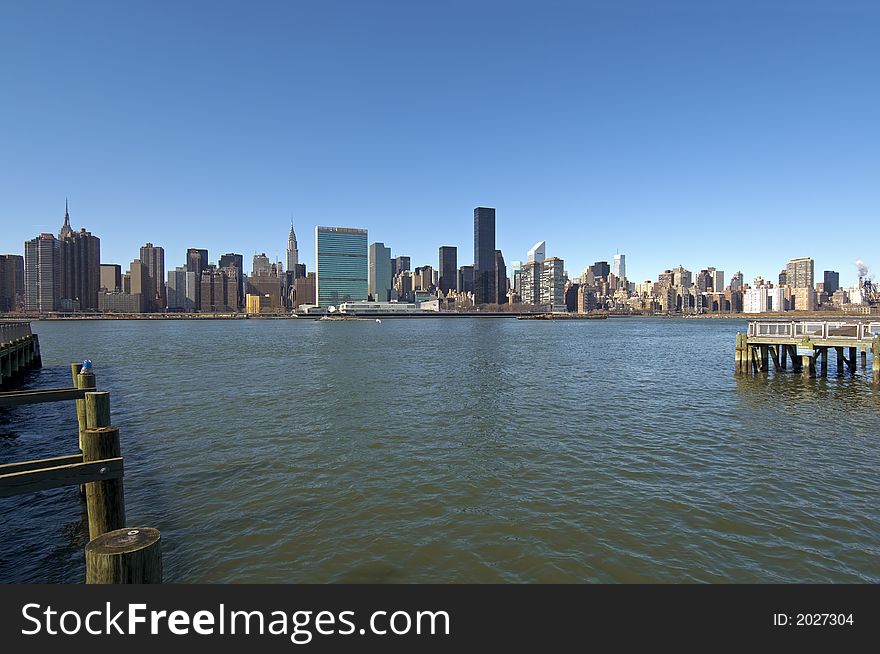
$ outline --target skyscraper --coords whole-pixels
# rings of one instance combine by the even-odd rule
[[[163,311],[167,306],[167,299],[165,285],[164,248],[154,246],[149,242],[140,248],[140,259],[147,267],[148,274],[154,286],[152,296],[147,298],[149,309],[151,311]]]
[[[814,260],[808,257],[802,257],[788,261],[786,268],[786,283],[794,288],[812,288],[814,285]]]
[[[391,249],[387,247],[381,241],[369,245],[368,293],[378,302],[388,302],[392,286],[391,263]]]
[[[474,290],[474,268],[472,265],[460,266],[458,273],[457,288],[459,292],[466,293],[472,293]]]
[[[495,277],[496,299],[496,304],[507,304],[507,276],[506,267],[501,250],[495,250]]]
[[[77,232],[72,229],[66,202],[64,222],[59,235],[61,300],[69,300],[71,307],[83,310],[98,310],[98,292],[100,285],[100,240],[84,229]]]
[[[100,266],[100,289],[109,292],[116,292],[122,290],[122,279],[121,266],[118,264],[104,264],[103,262]]]
[[[367,230],[354,228],[316,226],[316,294],[317,304],[322,307],[348,302],[368,299],[368,261]]]
[[[535,262],[542,263],[546,257],[546,241],[542,241],[535,244],[527,253],[527,262]]]
[[[60,308],[61,293],[61,276],[60,243],[52,234],[44,233],[25,243],[24,265],[25,269],[25,309],[29,311],[47,312],[54,311]]]
[[[200,276],[202,271],[204,271],[208,266],[208,251],[205,249],[189,248],[187,251],[187,260],[186,267],[188,272],[193,272]]]
[[[610,267],[607,261],[597,261],[590,267],[595,277],[607,278],[610,272]]]
[[[826,270],[823,274],[824,292],[830,296],[839,289],[839,273],[835,271],[830,271]]]
[[[239,284],[238,300],[237,304],[240,308],[244,303],[244,286],[245,280],[243,266],[243,254],[227,253],[220,257],[218,264],[218,268],[223,269],[235,268],[237,272],[236,278]]]
[[[439,249],[439,273],[438,286],[444,295],[457,288],[457,274],[458,270],[457,261],[457,248],[453,246],[441,246]]]
[[[291,220],[290,230],[288,240],[286,262],[286,269],[293,272],[294,278],[298,276],[298,267],[299,263],[298,256],[298,246],[293,223]]]
[[[271,268],[271,263],[265,253],[258,254],[253,255],[252,268],[252,276],[269,275]]]
[[[626,271],[625,254],[618,254],[620,253],[614,255],[613,261],[612,272],[618,279],[622,279],[626,278]]]
[[[408,256],[399,256],[395,258],[394,274],[395,276],[400,273],[411,270],[411,258]]]
[[[22,255],[6,254],[0,256],[0,311],[17,311],[23,309],[24,291],[24,259]]]
[[[493,303],[497,302],[497,290],[495,264],[496,260],[495,235],[495,208],[477,207],[474,211],[474,300],[476,305]]]

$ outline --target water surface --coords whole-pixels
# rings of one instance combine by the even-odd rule
[[[733,374],[734,335],[746,325],[738,320],[615,319],[604,321],[521,321],[501,319],[426,319],[370,321],[93,321],[36,323],[46,367],[28,379],[29,386],[68,386],[70,361],[92,358],[99,388],[111,391],[113,423],[121,429],[128,522],[162,530],[166,580],[182,582],[880,582],[880,416],[878,394],[864,376],[837,378],[833,368],[828,379],[803,380],[794,375],[737,377]],[[76,488],[67,488],[0,500],[0,580],[10,582],[78,582],[83,579],[84,513]],[[77,448],[73,402],[0,410],[0,463],[71,453]]]

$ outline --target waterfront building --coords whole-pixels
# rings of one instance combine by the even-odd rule
[[[839,279],[839,272],[827,270],[823,272],[823,281],[824,285],[823,289],[825,293],[831,296],[840,288]]]
[[[77,232],[72,229],[66,202],[65,209],[64,222],[59,234],[59,251],[61,299],[68,301],[70,306],[84,310],[98,310],[98,292],[100,285],[100,239],[83,229]]]
[[[626,269],[625,254],[618,254],[620,253],[614,255],[612,268],[611,272],[619,279],[626,279]]]
[[[127,293],[120,291],[98,293],[98,310],[102,313],[125,313],[129,314],[142,313],[145,300],[142,295]]]
[[[239,277],[239,272],[236,267],[222,268],[210,266],[201,273],[200,283],[200,297],[199,312],[235,312],[239,310],[238,299],[240,282]],[[280,298],[280,288],[278,294]]]
[[[787,269],[782,269],[778,276],[778,286],[782,287],[788,285]]]
[[[474,267],[471,265],[460,266],[458,271],[457,290],[462,293],[474,293]]]
[[[300,275],[298,274],[299,270],[298,246],[292,219],[289,234],[286,255],[286,267],[288,271],[293,273],[294,279]]]
[[[369,245],[368,260],[368,293],[376,302],[385,302],[389,300],[392,285],[391,262],[391,249],[385,246],[383,242],[377,242]]]
[[[520,283],[521,283],[520,297],[523,304],[528,305],[537,306],[541,304],[541,279],[543,267],[543,261],[539,261],[529,260],[522,266]]]
[[[416,267],[413,273],[413,291],[429,291],[434,288],[433,277],[434,272],[432,266],[422,266],[420,267]]]
[[[496,303],[500,305],[507,303],[507,297],[508,291],[507,284],[508,282],[506,268],[503,256],[501,250],[495,250],[495,285],[497,294]]]
[[[134,295],[140,295],[143,299],[141,311],[144,312],[150,311],[152,306],[153,291],[155,288],[155,284],[150,276],[148,267],[141,259],[137,259],[131,262],[130,269],[127,275],[128,282],[124,291]]]
[[[0,312],[9,312],[22,310],[24,306],[24,290],[25,286],[24,265],[24,259],[23,255],[5,254],[0,256]]]
[[[403,271],[395,277],[394,290],[398,300],[404,302],[412,300],[414,291],[413,284],[413,273],[409,271]]]
[[[810,286],[805,286],[801,287],[795,287],[793,290],[794,310],[801,311],[815,311],[817,307],[817,299],[815,290]]]
[[[185,266],[180,266],[168,272],[167,291],[167,307],[169,311],[193,312],[196,309],[194,289],[190,285],[194,287],[195,273],[189,273]]]
[[[208,268],[208,249],[189,248],[187,251],[186,267],[188,272],[193,272],[200,276],[203,271]]]
[[[292,300],[292,307],[297,308],[303,305],[316,305],[316,276],[314,272],[310,272],[302,276],[296,278],[294,282],[294,294]]]
[[[552,257],[544,260],[541,276],[540,304],[550,307],[550,311],[565,311],[564,278],[564,261],[557,257]]]
[[[60,243],[52,234],[44,233],[25,243],[24,265],[25,269],[25,309],[29,311],[47,312],[54,311],[60,308],[61,293],[61,279]]]
[[[104,292],[122,291],[122,273],[120,264],[102,264],[100,266],[100,285],[99,290]]]
[[[341,303],[338,308],[340,313],[350,315],[405,314],[418,313],[423,310],[420,306],[415,303],[387,302],[359,301]]]
[[[717,293],[723,292],[725,288],[724,281],[724,271],[717,270],[711,267],[710,266],[709,270],[711,277],[711,285],[714,292]]]
[[[738,271],[733,275],[730,284],[730,290],[735,291],[742,291],[744,284],[744,276],[742,272]]]
[[[449,291],[458,289],[457,280],[458,265],[457,262],[457,248],[453,246],[441,246],[439,249],[439,269],[438,286],[445,296]]]
[[[496,272],[495,267],[496,258],[495,237],[495,208],[477,207],[474,211],[474,293],[476,305],[495,303],[497,299]]]
[[[801,288],[813,288],[814,284],[814,262],[812,258],[806,257],[801,257],[789,261],[786,266],[786,283],[796,289]]]
[[[317,226],[316,231],[316,287],[317,303],[321,308],[346,302],[368,299],[368,261],[367,230],[355,228]]]
[[[226,253],[219,258],[218,267],[222,269],[235,267],[238,271],[239,286],[238,301],[238,306],[243,307],[245,290],[245,277],[243,265],[243,255],[235,253]]]
[[[140,260],[146,264],[150,278],[153,281],[154,287],[150,300],[150,311],[164,311],[167,305],[167,299],[165,285],[164,248],[155,246],[149,242],[140,248]]]
[[[776,312],[783,312],[788,308],[787,306],[785,288],[778,286],[767,291],[767,311]]]
[[[743,305],[743,311],[746,313],[763,313],[768,311],[769,295],[767,286],[762,285],[746,289],[744,294]]]

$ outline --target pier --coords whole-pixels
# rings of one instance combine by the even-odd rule
[[[78,442],[72,441],[71,446],[77,452],[49,458],[0,465],[0,497],[16,496],[70,485],[79,486],[86,510],[90,542],[85,547],[86,583],[108,584],[129,583],[162,583],[160,535],[156,529],[144,527],[126,527],[123,481],[124,467],[118,428],[111,425],[110,392],[97,390],[90,360],[71,364],[72,387],[0,392],[0,410],[25,405],[74,400],[78,427]],[[39,349],[27,323],[23,323],[11,332],[17,345],[12,358],[20,361],[29,359],[23,353],[30,352],[31,362],[39,360]],[[24,328],[32,340],[26,339]]]
[[[748,374],[768,373],[772,362],[774,370],[779,372],[788,370],[790,362],[792,371],[805,377],[828,376],[829,356],[833,352],[835,356],[835,370],[837,375],[855,375],[859,366],[866,371],[869,354],[871,359],[872,378],[875,384],[880,384],[880,322],[860,321],[808,321],[765,320],[748,322],[748,332],[737,334],[736,340],[735,365],[737,373]]]
[[[40,368],[42,364],[38,336],[32,333],[30,322],[0,322],[0,388],[11,388],[18,384],[24,374],[30,370]]]

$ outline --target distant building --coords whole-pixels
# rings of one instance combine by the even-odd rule
[[[122,277],[121,266],[118,264],[102,264],[100,266],[100,290],[103,292],[113,292],[122,290]]]
[[[298,274],[299,270],[298,247],[297,241],[294,229],[293,220],[291,223],[286,254],[286,267],[288,271],[292,271],[295,278],[303,275]]]
[[[742,272],[738,271],[733,275],[730,284],[730,290],[735,291],[741,291],[744,284],[744,276]]]
[[[712,288],[715,293],[720,293],[725,290],[724,277],[725,276],[724,271],[714,269],[710,267],[709,270],[711,277],[711,284]]]
[[[541,284],[543,269],[543,258],[539,260],[530,260],[523,264],[520,273],[520,282],[521,286],[520,293],[521,302],[526,305],[537,306],[541,305]]]
[[[542,263],[546,257],[546,241],[542,241],[535,244],[527,253],[527,261],[531,263],[535,262]]]
[[[607,261],[596,261],[590,268],[593,273],[594,277],[598,277],[607,278],[610,272],[610,267]]]
[[[195,304],[194,297],[190,298],[187,292],[187,270],[185,266],[180,266],[168,272],[167,289],[167,307],[169,311],[190,312],[195,311]],[[194,272],[189,274],[194,277]]]
[[[343,227],[327,227],[317,226],[316,231],[316,286],[317,304],[321,307],[368,299],[368,261],[367,230]]]
[[[144,309],[145,299],[142,295],[126,293],[121,291],[113,292],[100,292],[98,298],[98,310],[103,313],[143,313]]]
[[[394,263],[393,274],[396,277],[399,273],[411,270],[411,258],[408,256],[399,256],[394,259],[395,265]]]
[[[388,302],[392,286],[391,261],[391,249],[387,247],[381,241],[369,245],[368,258],[368,293],[377,302]]]
[[[540,304],[550,307],[551,311],[566,311],[564,289],[564,261],[556,257],[547,258],[543,263],[543,269],[541,275],[541,289]]]
[[[200,297],[199,312],[235,312],[239,310],[238,299],[240,282],[239,277],[239,271],[234,267],[220,269],[210,265],[206,270],[202,271],[200,282]],[[280,282],[279,284],[278,296],[280,300]]]
[[[460,293],[473,293],[474,289],[474,267],[471,265],[460,266],[458,271],[457,288]]]
[[[839,280],[839,272],[827,270],[823,272],[824,292],[830,296],[840,289]]]
[[[764,313],[768,311],[769,301],[769,295],[767,286],[758,286],[747,289],[744,294],[743,305],[743,311],[746,313]]]
[[[296,278],[294,284],[294,294],[292,303],[294,308],[304,305],[316,305],[316,277],[315,273],[311,272],[303,276]]]
[[[613,260],[613,264],[611,272],[619,279],[626,279],[626,269],[625,254],[615,254]]]
[[[432,266],[423,266],[419,267],[416,267],[413,273],[413,291],[431,291],[434,287],[433,279],[434,275],[434,271]]]
[[[810,286],[805,286],[803,287],[796,287],[793,292],[794,304],[794,310],[801,311],[815,311],[817,307],[817,298],[815,290]]]
[[[252,271],[251,275],[254,276],[269,275],[271,268],[271,262],[264,252],[258,255],[256,253],[253,257],[252,266]]]
[[[193,272],[200,276],[203,271],[208,268],[208,249],[189,248],[187,251],[186,267],[188,272]]]
[[[496,274],[495,267],[496,258],[495,237],[495,208],[477,207],[474,211],[474,287],[475,305],[496,303],[497,299]]]
[[[808,257],[802,257],[788,261],[786,268],[786,283],[796,289],[801,288],[813,288],[814,284],[814,260]]]
[[[496,250],[495,255],[495,286],[497,295],[496,300],[496,304],[506,304],[508,291],[507,284],[508,282],[505,262],[501,250]]]
[[[25,269],[25,307],[26,311],[49,312],[60,309],[61,294],[61,274],[60,243],[52,234],[44,233],[39,236],[25,243],[24,265]]]
[[[83,229],[77,232],[71,228],[67,204],[65,210],[64,222],[59,234],[61,300],[71,300],[80,310],[98,310],[98,292],[100,285],[100,239]]]
[[[164,248],[155,246],[151,243],[147,243],[140,248],[140,259],[147,267],[149,276],[154,285],[151,299],[150,297],[151,310],[156,311],[164,311],[167,305],[167,300],[165,286]]]
[[[5,254],[0,256],[0,312],[7,312],[24,310],[24,291],[25,287],[24,276],[24,259],[23,255]]]
[[[438,285],[442,293],[445,295],[451,290],[458,290],[457,275],[458,270],[457,257],[457,248],[453,246],[441,246],[439,249],[439,272]]]
[[[680,266],[672,270],[673,278],[673,286],[680,286],[686,288],[693,286],[692,273]]]

